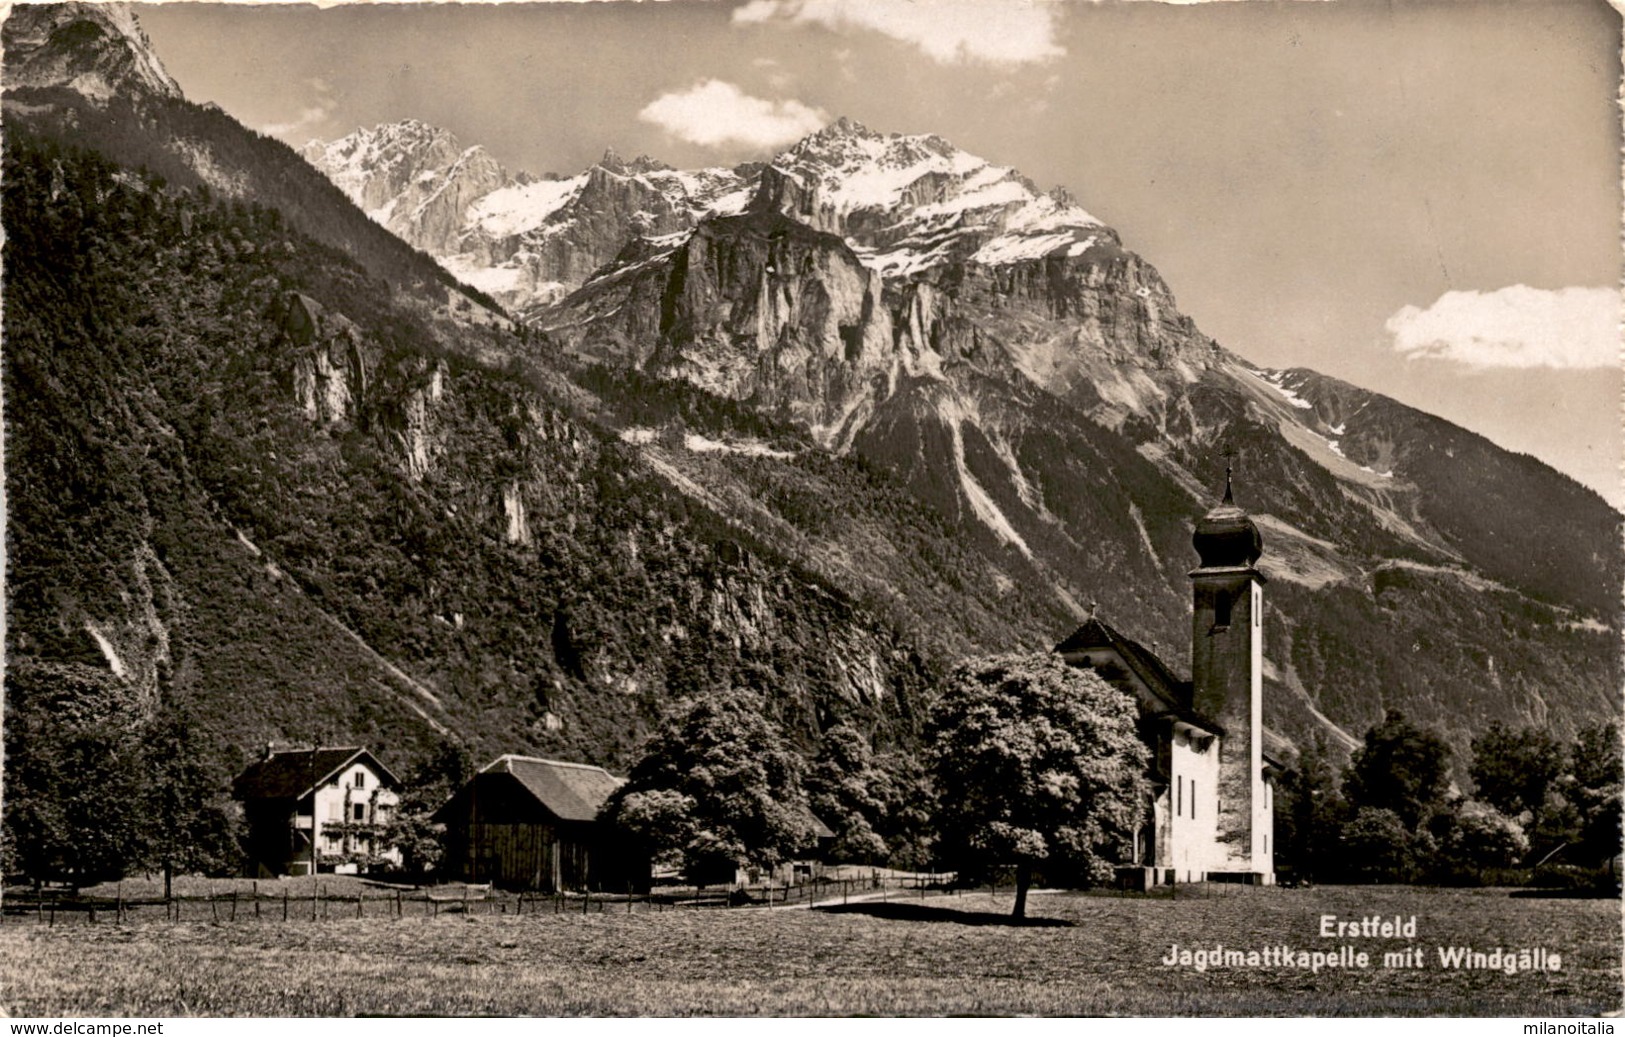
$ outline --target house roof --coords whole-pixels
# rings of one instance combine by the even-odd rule
[[[332,778],[334,774],[356,762],[363,762],[378,775],[386,786],[398,788],[400,781],[366,749],[359,747],[321,747],[313,749],[282,750],[274,751],[265,759],[250,765],[233,781],[233,795],[239,799],[300,799]]]
[[[505,773],[516,779],[538,802],[561,820],[576,821],[593,821],[613,791],[625,782],[600,767],[510,754],[502,756],[481,769],[480,774]]]
[[[1170,715],[1177,719],[1217,734],[1224,734],[1222,726],[1191,707],[1192,689],[1191,682],[1180,679],[1156,654],[1096,617],[1091,617],[1054,650],[1064,656],[1080,655],[1093,650],[1111,649],[1159,701],[1160,710],[1153,708],[1152,712]]]

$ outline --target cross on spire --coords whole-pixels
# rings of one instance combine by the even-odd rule
[[[1232,485],[1233,461],[1236,453],[1233,447],[1227,445],[1223,452],[1226,459],[1225,474],[1226,479],[1223,503],[1228,504],[1234,504]]]

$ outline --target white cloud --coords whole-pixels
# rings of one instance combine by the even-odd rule
[[[766,148],[792,142],[822,127],[829,119],[825,113],[795,100],[770,101],[748,95],[731,83],[708,78],[685,91],[667,93],[649,104],[639,114],[639,119],[659,126],[680,139],[705,146],[716,147],[732,143]]]
[[[1410,359],[1440,359],[1477,367],[1579,369],[1616,367],[1620,361],[1620,295],[1615,289],[1582,287],[1542,290],[1519,284],[1488,292],[1450,290],[1425,309],[1407,305],[1387,320],[1386,329],[1393,337],[1393,348]]]
[[[327,82],[318,76],[306,81],[316,94],[316,100],[305,108],[291,121],[268,124],[258,127],[258,132],[268,136],[277,137],[297,146],[303,144],[313,130],[327,120],[337,109],[338,105]]]
[[[732,20],[743,25],[776,21],[794,24],[818,24],[835,31],[872,30],[916,47],[941,64],[976,60],[1005,66],[1037,62],[1063,56],[1066,51],[1054,41],[1059,4],[1032,0],[752,0],[733,11]]]

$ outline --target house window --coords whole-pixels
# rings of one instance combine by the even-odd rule
[[[354,820],[358,822],[365,820],[365,805],[357,803],[353,808]]]
[[[357,771],[354,777],[354,787],[357,789],[361,789],[365,787],[365,773]]]
[[[1176,815],[1182,815],[1182,804],[1183,778],[1181,776],[1176,778]]]
[[[1196,784],[1193,778],[1191,785],[1192,785],[1192,818],[1196,818]]]

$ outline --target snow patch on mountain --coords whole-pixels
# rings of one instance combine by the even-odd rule
[[[714,453],[718,452],[779,459],[789,459],[797,456],[795,452],[775,449],[760,441],[752,439],[733,441],[714,440],[704,436],[690,433],[684,437],[684,446],[688,451],[702,453]]]
[[[692,453],[723,453],[779,459],[791,459],[797,456],[797,452],[777,449],[758,439],[719,440],[692,433],[685,433],[682,438],[683,448]],[[620,430],[619,437],[623,442],[639,445],[647,445],[659,442],[663,434],[661,429],[642,426],[631,426]]]
[[[493,237],[500,238],[512,236],[539,228],[582,191],[587,179],[586,174],[563,180],[543,180],[522,184],[512,183],[488,194],[474,203],[468,212],[469,224]]]
[[[413,120],[364,129],[333,142],[311,141],[301,152],[374,219],[439,260],[455,276],[516,310],[552,302],[587,282],[632,241],[640,239],[670,248],[702,220],[743,214],[755,204],[778,204],[792,217],[843,236],[864,265],[889,278],[910,278],[951,261],[1005,266],[1055,255],[1078,257],[1103,244],[1115,243],[1115,235],[1060,191],[1045,194],[1013,168],[990,163],[934,136],[880,135],[844,118],[783,152],[766,167],[675,170],[646,157],[626,163],[611,151],[588,171],[566,178],[511,177],[480,148],[465,148],[447,131]],[[791,195],[773,200],[764,194],[764,168],[790,188]]]
[[[771,168],[806,196],[797,212],[821,228],[844,235],[866,264],[890,277],[905,277],[959,257],[989,265],[1016,263],[1060,252],[1080,256],[1101,239],[1088,233],[1104,225],[1061,193],[1044,194],[1012,168],[996,165],[963,151],[937,136],[880,135],[844,118],[776,157]]]
[[[1251,371],[1294,407],[1301,409],[1313,409],[1313,404],[1299,395],[1289,386],[1285,384],[1285,378],[1288,372],[1265,369],[1259,369]]]
[[[1015,547],[1030,560],[1034,557],[1032,551],[997,504],[971,473],[966,461],[962,427],[967,421],[975,423],[975,414],[960,399],[945,396],[938,400],[938,414],[951,436],[953,459],[960,486],[974,515],[999,538]]]

